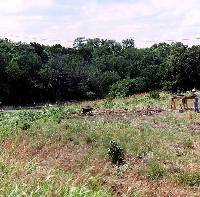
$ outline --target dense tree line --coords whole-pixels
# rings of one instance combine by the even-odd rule
[[[71,100],[90,99],[106,97],[107,95],[114,96],[126,96],[131,94],[154,90],[178,91],[182,91],[190,89],[194,87],[200,88],[200,46],[195,46],[189,47],[178,42],[170,44],[164,43],[156,44],[149,48],[136,48],[133,39],[127,39],[119,43],[113,40],[91,39],[77,38],[72,48],[65,48],[60,45],[46,46],[36,43],[25,44],[20,42],[18,43],[5,39],[0,39],[0,101],[5,104],[24,104],[38,102],[50,102]]]

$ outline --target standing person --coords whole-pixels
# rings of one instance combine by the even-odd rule
[[[194,110],[195,112],[199,112],[198,101],[198,97],[197,93],[195,89],[192,90],[192,94],[194,97]]]

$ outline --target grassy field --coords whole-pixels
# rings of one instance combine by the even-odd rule
[[[133,197],[150,196],[200,196],[200,114],[189,110],[182,113],[178,110],[170,111],[169,104],[170,95],[161,92],[159,99],[153,99],[148,94],[136,95],[127,98],[98,100],[89,102],[77,103],[68,103],[60,107],[48,107],[38,110],[5,111],[0,113],[0,196],[51,196],[92,197],[129,196]],[[110,145],[110,141],[115,141],[125,153],[125,163],[119,166],[113,165],[108,155],[108,150]],[[80,113],[81,106],[91,105],[95,109],[92,116],[84,116]],[[145,110],[150,106],[149,111]],[[190,105],[192,108],[192,100]]]

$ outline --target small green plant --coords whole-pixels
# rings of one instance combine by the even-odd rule
[[[183,143],[183,147],[185,148],[192,149],[194,148],[194,144],[192,140],[189,138],[190,139],[186,139]]]
[[[50,114],[48,114],[50,118],[53,118],[51,119],[59,124],[64,117],[64,108],[63,107],[59,107],[57,108],[52,108],[48,109],[48,113]]]
[[[140,193],[139,192],[135,192],[131,194],[131,197],[142,197]]]
[[[180,174],[178,178],[180,182],[186,185],[188,185],[192,187],[197,186],[197,188],[200,184],[200,172],[188,173],[190,172],[184,172]]]
[[[108,96],[103,104],[104,107],[107,108],[112,108],[114,105],[113,98],[110,96]]]
[[[109,157],[114,165],[120,166],[121,165],[125,163],[125,152],[123,148],[118,144],[114,141],[110,141],[108,149],[108,153]]]
[[[23,123],[22,128],[22,130],[28,130],[30,128],[30,124],[28,122],[24,122],[26,123]]]
[[[94,92],[90,91],[88,92],[86,92],[86,94],[89,99],[95,99],[96,95]]]
[[[7,167],[4,163],[0,162],[0,180],[3,179],[7,174],[8,176],[9,171]]]
[[[160,99],[160,96],[159,91],[152,91],[149,93],[149,97],[153,99]]]
[[[99,177],[90,177],[88,180],[87,186],[89,187],[87,188],[94,190],[99,188],[101,184],[101,180],[99,179],[97,178]]]
[[[23,111],[19,113],[19,119],[22,120],[26,121],[33,122],[41,118],[41,113],[40,112],[28,111]]]
[[[93,143],[97,141],[97,137],[96,133],[88,133],[86,136],[85,140],[87,144],[89,144]]]
[[[163,178],[163,177],[165,173],[165,171],[162,165],[156,161],[151,161],[148,166],[147,172],[147,176],[151,179],[154,180],[158,179]]]
[[[35,169],[36,171],[37,165],[36,164],[29,162],[31,163],[27,163],[26,167],[25,165],[25,169],[27,173],[27,174],[31,174]]]

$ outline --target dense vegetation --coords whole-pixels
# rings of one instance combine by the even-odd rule
[[[168,44],[164,43],[156,44],[149,48],[145,48],[139,49],[135,47],[133,38],[124,40],[120,43],[112,40],[90,39],[77,38],[74,42],[73,48],[65,48],[60,45],[46,46],[36,43],[25,44],[20,42],[16,43],[6,39],[0,39],[0,101],[4,104],[24,104],[38,102],[76,100],[85,99],[102,98],[108,95],[113,97],[118,96],[126,96],[134,93],[138,93],[157,89],[170,91],[187,90],[195,87],[200,89],[200,46],[195,46],[189,47],[180,43],[176,43]]]

